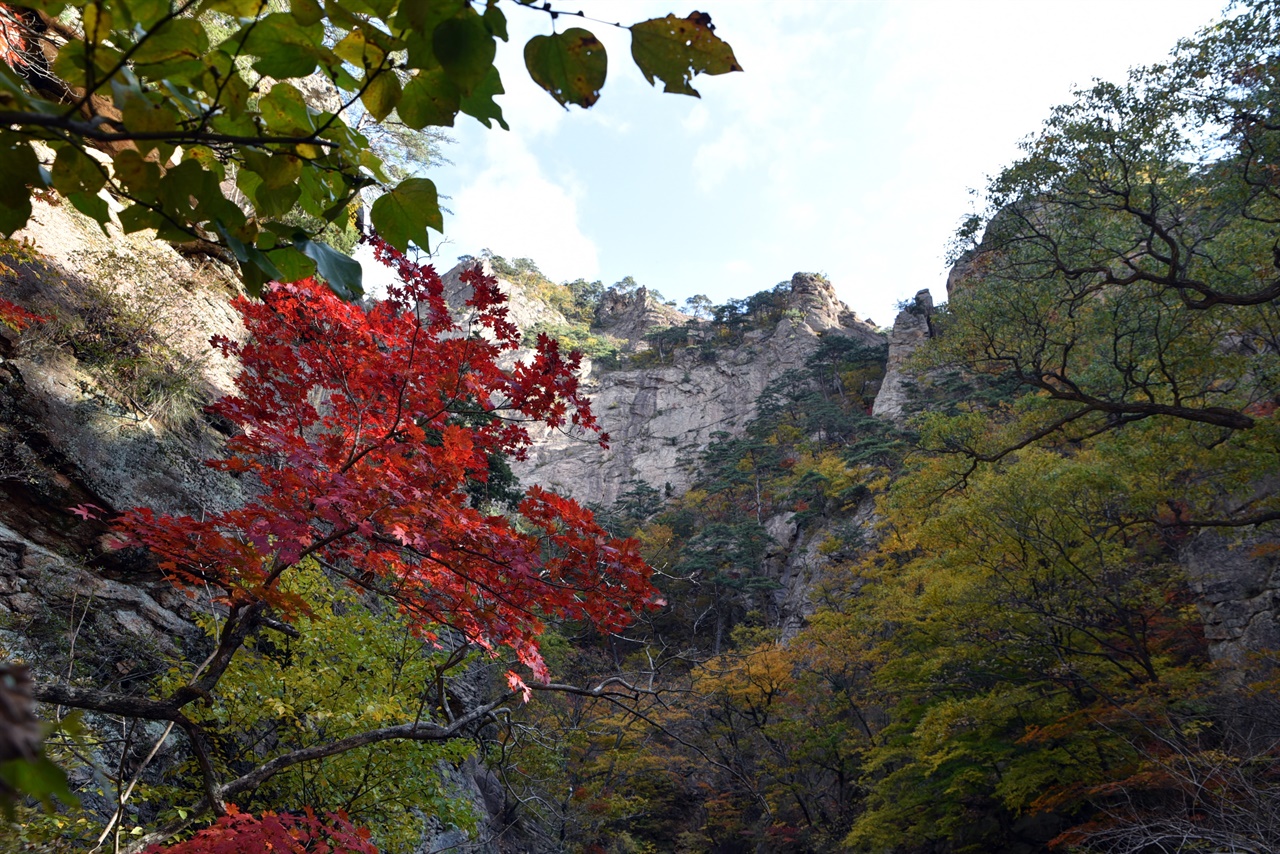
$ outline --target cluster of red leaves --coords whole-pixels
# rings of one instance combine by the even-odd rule
[[[489,454],[521,457],[529,443],[528,424],[597,429],[576,377],[579,354],[561,355],[556,342],[540,335],[534,358],[505,371],[498,359],[519,346],[519,331],[509,322],[497,281],[473,269],[462,278],[473,289],[471,329],[461,330],[449,313],[438,275],[376,240],[376,255],[398,271],[404,283],[369,310],[340,300],[314,280],[269,286],[261,302],[241,298],[234,302],[250,334],[245,345],[217,338],[215,347],[242,362],[236,393],[210,408],[242,431],[228,442],[229,457],[208,464],[259,481],[264,490],[242,508],[199,519],[158,515],[144,508],[127,511],[116,523],[124,544],[148,547],[175,581],[188,585],[215,584],[236,604],[262,599],[283,614],[307,610],[305,602],[281,590],[280,578],[303,558],[315,557],[363,588],[389,596],[429,639],[431,624],[449,625],[484,647],[507,646],[544,682],[548,675],[536,642],[546,617],[591,621],[605,631],[626,626],[636,610],[658,602],[636,542],[611,538],[575,501],[533,487],[519,507],[522,523],[470,507],[464,484],[487,479]]]
[[[370,841],[368,829],[354,827],[343,813],[329,814],[322,820],[308,808],[302,816],[265,812],[258,816],[241,812],[232,804],[227,804],[227,813],[210,826],[196,833],[191,839],[167,848],[157,845],[147,848],[143,854],[247,854],[251,852],[271,852],[275,854],[378,854],[378,850]]]
[[[0,323],[16,331],[20,332],[32,325],[43,322],[48,318],[33,313],[0,297]]]
[[[0,61],[12,67],[16,67],[28,64],[25,56],[27,49],[26,28],[18,10],[6,4],[0,4]]]

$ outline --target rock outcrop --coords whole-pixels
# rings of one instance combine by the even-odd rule
[[[1274,538],[1255,534],[1226,533],[1215,530],[1203,530],[1193,536],[1180,552],[1180,561],[1185,570],[1204,622],[1205,635],[1211,657],[1243,674],[1258,669],[1261,662],[1250,659],[1261,650],[1280,650],[1280,551]]]
[[[610,441],[607,451],[589,437],[549,431],[538,436],[526,459],[512,466],[524,484],[537,483],[591,503],[609,504],[633,481],[642,481],[668,494],[682,494],[692,483],[701,454],[717,432],[739,434],[755,414],[756,400],[767,385],[788,370],[802,367],[822,335],[850,336],[872,345],[884,339],[871,325],[859,320],[838,298],[824,278],[798,273],[792,280],[787,312],[774,327],[752,330],[733,346],[686,346],[675,351],[670,365],[593,371],[584,382],[594,411]],[[611,328],[625,328],[638,337],[652,330],[635,321],[638,313],[668,319],[669,314],[636,304],[608,307],[606,316],[618,319]],[[695,342],[709,327],[695,323],[689,331]]]
[[[655,330],[685,325],[694,319],[654,299],[644,286],[630,292],[606,291],[596,309],[594,327],[606,335],[622,343],[621,350],[625,353],[643,352],[651,347],[644,337]]]
[[[916,350],[933,336],[931,318],[933,311],[933,302],[929,289],[918,291],[912,302],[902,309],[896,319],[889,339],[888,360],[886,366],[886,373],[874,403],[873,414],[898,422],[905,417],[909,400],[908,389],[911,379],[906,370],[906,362]]]
[[[526,293],[522,287],[496,273],[491,262],[485,257],[456,265],[441,276],[446,302],[464,328],[470,312],[465,303],[472,295],[472,288],[461,280],[462,273],[471,265],[479,264],[483,272],[497,279],[499,289],[507,299],[507,319],[520,329],[525,330],[540,324],[555,325],[567,324],[567,320],[561,313]]]

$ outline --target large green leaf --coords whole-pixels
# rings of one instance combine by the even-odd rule
[[[466,5],[459,14],[440,23],[432,35],[432,45],[435,56],[447,75],[463,95],[469,95],[484,81],[496,55],[496,46],[494,39],[478,13]]]
[[[171,12],[170,3],[166,0],[131,0],[131,2],[118,4],[117,11],[130,25],[136,24],[147,30]],[[192,20],[190,19],[175,19],[179,20]]]
[[[294,235],[294,245],[315,263],[319,274],[339,297],[348,301],[354,301],[363,297],[362,278],[362,269],[359,262],[321,242],[311,240],[304,234],[300,232]]]
[[[321,22],[305,26],[290,14],[281,12],[270,14],[248,23],[225,43],[229,47],[238,45],[241,53],[258,57],[253,66],[260,74],[278,79],[307,76],[315,69],[318,61],[332,54],[323,47],[324,28]]]
[[[282,280],[282,274],[263,251],[252,245],[247,244],[231,233],[221,221],[216,221],[213,226],[240,264],[247,291],[253,296],[260,296],[264,284],[269,280]]]
[[[273,189],[264,184],[260,185],[252,195],[258,213],[267,217],[282,217],[289,213],[296,204],[301,194],[301,187],[297,182]],[[241,175],[248,175],[252,173],[242,172]]]
[[[607,75],[607,55],[603,44],[590,32],[581,28],[572,28],[562,33],[536,36],[525,45],[524,53],[526,66],[533,80],[552,95],[563,107],[571,103],[587,109],[597,101]]]
[[[11,198],[7,204],[0,204],[0,236],[8,237],[26,225],[32,213],[32,206],[25,187],[21,196]]]
[[[260,160],[250,160],[246,157],[246,163],[262,176],[263,182],[269,189],[278,189],[297,182],[301,174],[304,164],[302,159],[293,154],[282,153],[266,156],[262,156]]]
[[[316,113],[310,109],[302,95],[292,84],[277,82],[260,102],[260,112],[269,130],[274,134],[300,136],[309,136],[317,129]]]
[[[46,757],[42,755],[32,759],[13,759],[0,763],[0,778],[10,789],[37,799],[50,811],[53,807],[53,797],[69,805],[79,805],[79,800],[70,790],[65,772]]]
[[[106,228],[106,224],[110,218],[110,211],[106,201],[102,196],[95,193],[81,192],[66,193],[67,198],[77,210],[94,220],[99,224],[104,234],[109,234]]]
[[[65,195],[82,192],[92,194],[99,192],[106,183],[106,177],[101,167],[85,153],[73,145],[67,144],[58,150],[53,166],[52,175],[54,188]]]
[[[664,82],[664,92],[701,96],[689,83],[699,73],[715,75],[742,70],[730,46],[716,35],[709,15],[694,11],[686,19],[672,15],[631,25],[633,59],[652,85],[657,77]]]
[[[372,206],[370,213],[371,222],[376,232],[399,251],[404,252],[411,242],[424,249],[429,249],[427,227],[443,232],[443,216],[439,206],[436,187],[430,179],[410,178],[403,181],[393,190],[379,197]]]
[[[290,14],[305,26],[317,23],[323,20],[326,12],[317,0],[290,0]]]
[[[471,94],[462,98],[459,104],[461,111],[479,120],[487,127],[492,127],[491,120],[496,120],[505,131],[510,129],[503,117],[500,107],[492,98],[505,92],[496,66],[491,66],[485,79]]]
[[[386,53],[377,43],[367,38],[365,29],[359,28],[354,28],[332,49],[338,57],[359,69],[378,68],[384,61]]]
[[[313,260],[305,255],[296,247],[285,245],[273,248],[270,252],[271,261],[279,271],[278,275],[274,276],[275,280],[283,282],[294,282],[314,276],[317,270],[317,265]]]
[[[460,101],[457,89],[447,77],[442,68],[415,74],[404,87],[398,110],[399,116],[406,126],[416,130],[428,126],[453,126],[456,115],[460,108]]]
[[[445,20],[458,14],[466,4],[466,0],[401,0],[394,22],[395,27],[400,30],[425,34],[429,37],[433,34],[437,26]]]
[[[400,101],[402,92],[400,82],[395,72],[388,69],[377,72],[369,72],[373,75],[361,96],[362,103],[373,119],[380,122],[388,116]]]
[[[155,200],[158,190],[161,174],[160,166],[153,160],[145,159],[136,149],[124,149],[117,154],[114,160],[114,170],[116,178],[123,183],[133,197],[145,201]]]
[[[497,4],[497,0],[489,0],[483,13],[482,17],[486,26],[491,33],[505,42],[509,40],[506,17]]]
[[[172,61],[179,58],[200,59],[207,53],[209,45],[208,36],[204,27],[192,18],[177,18],[169,21],[143,39],[132,56],[132,62],[139,65]]]

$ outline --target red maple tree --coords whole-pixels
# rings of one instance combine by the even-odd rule
[[[540,334],[533,357],[504,370],[498,360],[520,346],[520,333],[509,320],[496,280],[472,268],[461,277],[471,287],[469,328],[460,328],[446,305],[440,279],[432,268],[417,265],[375,237],[377,257],[397,269],[403,282],[370,309],[341,301],[315,280],[270,285],[260,302],[241,297],[234,303],[248,329],[247,343],[215,338],[217,350],[242,362],[235,395],[220,400],[209,411],[240,429],[227,443],[229,455],[208,465],[251,479],[262,491],[240,508],[204,517],[158,515],[143,507],[126,512],[115,523],[124,544],[143,546],[158,556],[162,568],[178,585],[215,585],[233,607],[262,603],[285,617],[308,607],[280,583],[305,558],[313,558],[351,584],[392,599],[429,640],[438,626],[449,626],[482,647],[510,647],[541,682],[548,676],[537,642],[545,618],[586,619],[607,632],[626,625],[635,611],[658,602],[636,542],[611,538],[578,503],[535,486],[528,490],[515,519],[471,506],[467,481],[486,481],[492,454],[521,458],[530,442],[530,423],[600,432],[576,377],[580,356],[561,353],[556,341]]]
[[[520,333],[509,320],[496,280],[473,269],[462,276],[472,290],[464,327],[450,313],[438,275],[374,239],[377,258],[397,269],[403,282],[372,308],[343,302],[314,280],[268,286],[261,301],[239,298],[234,303],[247,328],[245,343],[216,338],[215,348],[241,362],[236,392],[210,407],[210,413],[234,427],[225,457],[207,464],[245,479],[252,497],[242,507],[197,518],[135,508],[113,521],[119,544],[148,548],[174,583],[192,590],[214,589],[226,609],[214,651],[183,685],[157,698],[51,683],[35,691],[41,702],[175,724],[184,730],[202,776],[203,798],[160,829],[131,842],[130,851],[164,842],[210,810],[218,822],[175,851],[255,850],[372,852],[363,830],[352,836],[344,819],[240,814],[230,799],[252,791],[272,776],[302,763],[390,740],[437,741],[466,736],[504,703],[531,690],[515,672],[507,673],[511,691],[444,722],[416,719],[287,751],[226,781],[215,765],[208,731],[183,708],[200,698],[207,701],[247,639],[263,625],[287,631],[289,618],[309,612],[309,603],[287,583],[291,574],[317,561],[333,584],[348,584],[394,604],[425,641],[436,641],[443,626],[494,653],[506,646],[545,684],[549,675],[537,642],[547,619],[584,620],[604,631],[620,630],[641,609],[661,604],[635,540],[615,540],[577,502],[533,486],[511,514],[477,505],[468,487],[487,481],[494,456],[522,457],[530,443],[529,426],[539,424],[586,433],[604,441],[576,376],[579,354],[561,354],[557,342],[541,335],[531,355],[506,369],[499,363],[520,347]],[[72,512],[96,517],[98,508],[83,504]]]

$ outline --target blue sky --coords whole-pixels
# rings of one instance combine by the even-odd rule
[[[1160,61],[1181,37],[1218,18],[1222,0],[1076,0],[859,2],[855,0],[700,0],[746,72],[694,80],[702,99],[664,94],[648,84],[629,58],[629,33],[588,22],[609,51],[609,75],[600,100],[593,108],[564,110],[530,80],[522,65],[523,42],[550,27],[544,12],[508,5],[512,42],[499,46],[499,66],[507,93],[499,99],[512,131],[490,130],[463,116],[445,153],[454,162],[429,171],[451,209],[438,267],[487,247],[504,256],[533,258],[553,279],[598,278],[609,284],[627,275],[677,301],[701,292],[716,302],[766,289],[800,270],[826,273],[842,299],[863,317],[888,326],[896,303],[927,287],[942,299],[946,272],[943,258],[951,232],[974,204],[970,191],[1017,155],[1017,141],[1035,130],[1053,105],[1069,99],[1071,88],[1097,78],[1120,80],[1130,66]],[[624,23],[691,9],[665,2],[572,0],[553,4]],[[561,29],[579,23],[562,17]]]

